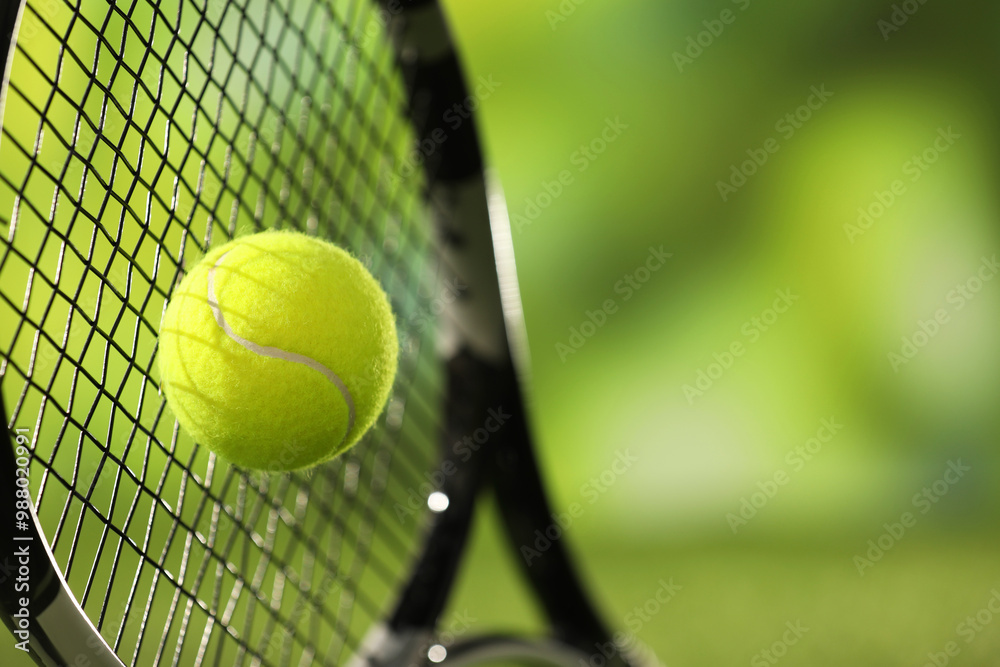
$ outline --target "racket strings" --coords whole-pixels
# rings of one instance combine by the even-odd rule
[[[393,52],[381,34],[383,20],[369,1],[259,0],[173,0],[75,4],[58,0],[31,0],[25,8],[11,71],[0,145],[0,220],[8,229],[0,245],[0,369],[9,426],[28,428],[32,443],[31,481],[38,514],[60,568],[84,609],[120,657],[135,664],[335,664],[351,654],[370,625],[383,615],[416,547],[420,519],[395,513],[434,463],[440,429],[441,375],[430,340],[436,266],[418,172],[400,178],[413,139]],[[389,294],[398,318],[401,342],[400,371],[386,415],[364,444],[316,471],[280,476],[245,473],[215,459],[177,428],[158,391],[156,339],[161,313],[176,281],[212,244],[263,227],[293,228],[330,238],[366,260]]]

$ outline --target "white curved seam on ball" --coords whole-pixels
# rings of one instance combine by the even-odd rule
[[[262,346],[237,335],[225,319],[217,300],[214,287],[214,276],[215,270],[229,252],[221,255],[213,266],[209,269],[207,285],[207,300],[219,327],[233,340],[248,350],[259,355],[283,360],[304,365],[323,374],[340,391],[348,408],[348,426],[345,433],[345,440],[352,431],[355,419],[355,406],[349,390],[341,379],[330,369],[312,358],[269,346]]]

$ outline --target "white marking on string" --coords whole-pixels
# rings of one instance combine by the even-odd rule
[[[207,285],[207,300],[219,327],[233,340],[248,350],[259,355],[283,360],[304,365],[323,374],[340,392],[348,408],[348,425],[345,434],[345,439],[353,428],[355,417],[355,406],[349,390],[340,378],[330,369],[313,359],[308,357],[269,346],[262,346],[246,339],[235,333],[225,318],[218,303],[214,286],[214,275],[221,262],[230,253],[226,252],[221,255],[213,266],[209,269]]]

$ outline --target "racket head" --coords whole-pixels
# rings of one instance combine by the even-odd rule
[[[166,3],[96,4],[26,3],[21,10],[13,42],[4,83],[5,114],[0,141],[0,209],[5,232],[0,251],[3,416],[11,430],[0,468],[13,479],[18,445],[25,448],[36,550],[31,552],[31,646],[42,663],[65,664],[80,654],[95,664],[287,664],[344,662],[387,609],[418,549],[427,506],[397,510],[438,458],[443,369],[435,348],[436,254],[425,197],[427,182],[424,169],[405,170],[414,142],[405,89],[380,9],[371,2],[172,1]],[[359,446],[324,467],[282,476],[239,470],[216,458],[177,427],[159,392],[155,338],[164,307],[180,277],[211,246],[264,227],[295,229],[333,240],[363,259],[390,296],[400,330],[400,368],[391,399],[378,424]],[[4,620],[13,625],[19,598],[4,585]],[[17,511],[16,498],[4,496],[3,517]]]
[[[29,423],[25,433],[35,536],[46,548],[33,553],[31,571],[46,595],[32,621],[43,665],[85,654],[95,664],[298,664],[304,662],[378,664],[371,650],[403,645],[405,654],[424,662],[459,564],[477,496],[490,484],[511,503],[506,517],[513,543],[550,515],[531,449],[520,384],[526,353],[510,234],[501,192],[484,170],[473,113],[452,127],[446,112],[470,100],[440,7],[435,2],[207,2],[173,0],[170,4],[25,10],[5,91],[8,117],[0,137],[0,206],[12,211],[0,261],[24,279],[23,300],[12,298],[5,283],[3,307],[18,321],[4,355],[4,418],[12,426]],[[401,369],[386,413],[374,431],[354,450],[318,470],[275,476],[234,469],[196,445],[174,422],[157,390],[154,342],[160,315],[184,268],[221,241],[264,227],[293,228],[334,240],[362,257],[390,294],[401,336]],[[556,655],[579,654],[606,638],[560,543],[528,577],[554,624]],[[427,510],[426,476],[458,455],[452,444],[479,428],[491,409],[511,405],[518,416],[483,452],[437,489],[452,501],[444,512]],[[528,479],[531,501],[515,500]],[[17,601],[3,600],[10,623]],[[457,648],[461,661],[483,654]]]

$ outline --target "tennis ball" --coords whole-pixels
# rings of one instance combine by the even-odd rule
[[[210,251],[181,281],[169,299],[159,334],[159,367],[163,392],[180,425],[197,441],[238,466],[263,470],[292,470],[319,464],[353,446],[373,424],[387,401],[396,372],[398,343],[393,315],[384,291],[362,264],[338,246],[300,233],[267,231],[239,238]]]

